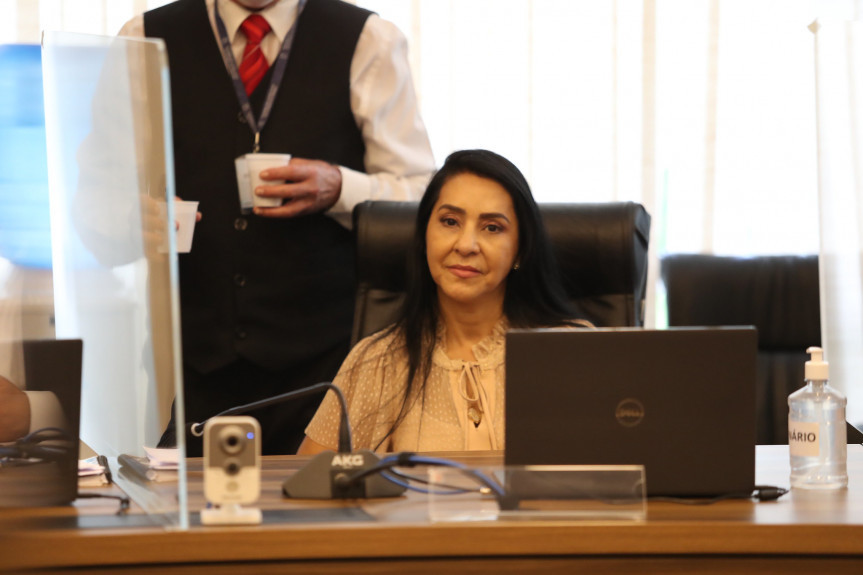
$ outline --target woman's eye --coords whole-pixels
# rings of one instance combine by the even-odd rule
[[[502,227],[497,224],[491,223],[492,224],[488,224],[486,228],[489,232],[496,233],[500,231],[502,231]]]
[[[457,221],[455,218],[447,217],[440,219],[444,226],[452,227],[457,225]]]

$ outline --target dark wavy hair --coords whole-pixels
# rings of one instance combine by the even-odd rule
[[[505,158],[491,151],[477,149],[453,152],[431,180],[419,204],[413,241],[407,266],[406,297],[394,324],[382,333],[380,338],[397,331],[408,355],[407,385],[400,413],[387,435],[391,435],[409,409],[407,402],[415,385],[423,391],[430,372],[439,318],[437,287],[428,268],[426,252],[426,232],[433,210],[445,183],[455,176],[467,173],[492,180],[500,184],[511,197],[518,222],[518,268],[511,271],[507,277],[503,310],[511,327],[547,327],[579,324],[584,320],[569,304],[559,273],[559,269],[540,212],[525,178],[515,165]]]

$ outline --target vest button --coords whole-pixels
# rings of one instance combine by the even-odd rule
[[[246,278],[241,274],[235,274],[233,278],[235,285],[239,287],[243,287],[244,286],[246,282]]]
[[[247,333],[241,328],[237,327],[235,330],[235,337],[238,339],[244,339],[247,337]]]
[[[242,110],[240,111],[239,111],[237,116],[238,122],[242,124],[246,124],[247,122]]]
[[[248,225],[248,219],[241,217],[239,217],[234,220],[234,226],[235,230],[239,231],[243,231],[247,229]]]

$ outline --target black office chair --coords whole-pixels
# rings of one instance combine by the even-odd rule
[[[667,293],[669,326],[735,325],[754,325],[758,330],[758,371],[756,384],[757,444],[787,444],[788,395],[803,385],[807,346],[821,346],[818,256],[763,256],[746,258],[695,254],[673,254],[661,259],[661,274]],[[848,434],[849,442],[857,443],[861,441],[860,431],[849,425]]]
[[[640,204],[629,202],[588,204],[541,203],[540,208],[560,265],[567,292],[573,303],[597,326],[643,326],[647,271],[647,256],[650,222],[650,216]],[[370,202],[360,203],[353,211],[353,221],[357,244],[357,267],[358,285],[352,339],[354,343],[391,323],[402,300],[405,284],[406,261],[412,241],[418,204],[411,202]]]

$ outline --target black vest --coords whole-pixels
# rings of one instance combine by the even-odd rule
[[[324,214],[284,220],[270,220],[240,213],[234,158],[252,151],[254,137],[243,117],[209,21],[204,0],[179,0],[144,14],[146,36],[165,39],[170,69],[176,192],[182,199],[199,201],[203,219],[197,224],[191,253],[179,255],[183,351],[185,363],[204,374],[242,357],[269,369],[286,369],[346,343],[352,322],[355,281],[354,247],[350,232]],[[309,0],[298,22],[296,36],[280,89],[261,137],[261,152],[289,153],[297,157],[323,160],[364,172],[364,144],[350,107],[349,73],[354,50],[369,12],[336,0]],[[257,118],[271,77],[268,72],[250,98]]]

